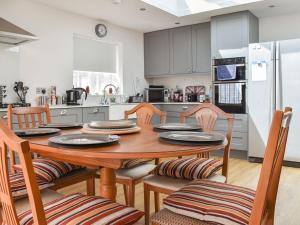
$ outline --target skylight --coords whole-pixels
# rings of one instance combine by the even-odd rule
[[[177,16],[179,17],[198,13],[210,11],[223,8],[252,3],[262,1],[264,0],[141,0],[149,4],[167,12]]]

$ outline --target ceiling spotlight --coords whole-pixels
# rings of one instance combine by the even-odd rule
[[[122,2],[122,0],[112,0],[112,3],[115,4],[121,4]]]
[[[140,8],[140,11],[146,11],[146,8]]]

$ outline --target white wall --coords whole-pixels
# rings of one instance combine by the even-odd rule
[[[28,98],[31,102],[35,102],[35,93],[36,87],[48,87],[52,85],[57,86],[58,95],[64,94],[66,89],[72,88],[73,50],[73,34],[79,34],[93,38],[97,38],[94,32],[95,25],[100,22],[77,15],[72,14],[42,5],[26,0],[1,0],[0,5],[0,15],[4,18],[17,25],[26,29],[39,37],[39,40],[20,47],[20,80],[30,87],[30,90]],[[129,30],[118,26],[105,23],[108,28],[108,34],[102,41],[121,43],[123,50],[123,69],[124,93],[127,95],[133,94],[132,80],[137,77],[141,80],[143,85],[145,85],[144,74],[143,34],[138,32]],[[0,74],[1,80],[5,80],[4,74]]]
[[[0,74],[1,78],[0,81],[0,85],[5,85],[9,87],[12,87],[15,81],[18,81],[20,72],[19,69],[20,63],[20,59],[19,52],[14,50],[7,49],[0,46]],[[13,90],[12,88],[6,88],[7,93],[4,93],[8,96],[4,99],[4,102],[13,102],[17,100],[17,96]]]
[[[280,40],[291,39],[300,38],[300,30],[299,28],[300,14],[286,14],[288,15],[283,15],[274,17],[270,17],[260,18],[259,21],[260,29],[259,27],[260,37],[260,41],[263,42],[276,40]]]

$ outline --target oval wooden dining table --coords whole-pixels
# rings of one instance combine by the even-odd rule
[[[100,196],[116,201],[116,179],[115,170],[121,167],[122,163],[125,159],[148,158],[162,158],[184,156],[193,155],[205,152],[209,152],[224,149],[227,143],[226,138],[221,144],[193,145],[173,144],[162,141],[159,137],[159,133],[153,130],[152,126],[144,126],[139,133],[123,135],[120,138],[119,143],[108,146],[90,147],[68,147],[60,145],[54,145],[48,142],[49,136],[39,136],[25,138],[30,142],[31,151],[37,153],[43,157],[67,162],[79,165],[100,169],[100,173],[101,177],[100,182]],[[80,129],[62,130],[60,134],[69,134],[80,133]]]

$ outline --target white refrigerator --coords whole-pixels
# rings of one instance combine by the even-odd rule
[[[300,162],[300,39],[294,39],[274,42],[251,44],[249,46],[249,56],[248,98],[249,128],[249,150],[248,155],[250,159],[263,158],[264,154],[273,113],[277,109],[282,109],[287,106],[293,107],[293,116],[290,128],[285,157],[285,161]]]

